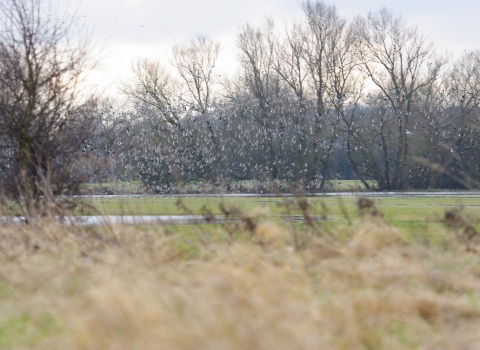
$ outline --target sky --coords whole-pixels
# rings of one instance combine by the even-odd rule
[[[79,25],[84,25],[91,31],[93,48],[92,52],[98,59],[98,64],[94,72],[90,73],[90,80],[95,84],[107,95],[116,96],[118,92],[118,83],[127,77],[133,60],[142,57],[166,59],[172,46],[176,44],[187,44],[199,34],[221,41],[222,49],[217,67],[225,73],[232,73],[235,69],[235,36],[241,27],[247,23],[260,26],[268,15],[280,25],[302,16],[301,0],[129,0],[59,0],[60,8],[79,17]],[[398,0],[394,1],[370,0],[327,0],[326,3],[335,5],[341,14],[349,18],[385,7],[401,14],[408,23],[419,26],[420,31],[437,43],[437,48],[442,52],[447,50],[457,57],[467,50],[480,49],[480,0]]]

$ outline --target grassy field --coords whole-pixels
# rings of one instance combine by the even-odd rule
[[[298,199],[289,197],[279,198],[251,197],[200,198],[186,196],[179,201],[177,198],[161,197],[124,197],[111,199],[105,198],[96,198],[89,201],[101,213],[105,215],[179,215],[188,214],[201,215],[207,213],[215,215],[223,215],[221,208],[222,204],[226,208],[236,208],[242,212],[249,212],[262,208],[265,216],[273,218],[280,216],[301,215],[303,211],[297,206]],[[436,224],[443,218],[445,211],[454,208],[458,208],[474,222],[480,214],[480,197],[459,196],[455,197],[449,196],[394,198],[371,198],[376,206],[382,213],[387,223],[399,229],[406,234],[417,235],[424,233],[431,227],[437,228]],[[333,227],[358,219],[357,198],[353,197],[327,197],[321,198],[311,197],[307,199],[311,216],[320,217],[325,216],[333,221],[328,224]],[[92,211],[87,211],[83,213],[91,215]]]
[[[480,341],[480,240],[474,229],[479,198],[400,198],[358,202],[353,198],[290,198],[284,199],[262,198],[185,198],[178,204],[174,198],[93,199],[104,214],[177,214],[192,213],[205,215],[232,212],[238,220],[216,225],[166,226],[155,225],[135,226],[122,225],[97,227],[65,226],[46,221],[33,226],[6,225],[0,226],[0,349],[363,349],[477,349]],[[289,214],[304,217],[302,223],[281,216]],[[333,220],[324,221],[308,220],[323,215]]]
[[[318,234],[322,231],[300,228],[295,232],[304,242],[296,248],[293,230],[267,221],[259,221],[251,228],[245,219],[236,227],[217,227],[212,228],[190,227],[188,231],[171,231],[159,226],[138,227],[122,226],[104,228],[64,227],[46,223],[38,227],[1,227],[0,232],[0,348],[5,349],[164,349],[320,349],[405,349],[422,348],[449,349],[474,348],[480,340],[480,257],[472,245],[469,250],[446,229],[439,231],[449,244],[441,246],[412,243],[378,217],[367,215],[337,236]]]

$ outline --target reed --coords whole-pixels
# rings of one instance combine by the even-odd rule
[[[0,349],[10,349],[290,349],[401,349],[424,348],[447,349],[475,348],[480,342],[480,260],[477,235],[462,235],[468,225],[460,212],[445,215],[437,233],[443,237],[443,245],[409,239],[384,221],[379,210],[364,203],[358,206],[362,213],[340,231],[325,228],[321,222],[271,222],[264,210],[235,211],[237,219],[217,226],[197,226],[186,229],[157,226],[69,226],[46,220],[30,225],[5,225],[0,228]],[[308,216],[309,205],[301,200],[289,203]],[[225,212],[232,213],[236,208],[224,207]]]

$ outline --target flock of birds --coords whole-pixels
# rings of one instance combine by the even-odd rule
[[[461,105],[444,107],[442,112],[422,109],[420,103],[411,114],[409,128],[398,123],[403,120],[395,111],[379,105],[348,107],[344,117],[332,110],[319,117],[313,103],[300,109],[293,94],[283,93],[269,100],[268,106],[261,104],[259,100],[249,95],[239,96],[237,100],[211,106],[206,113],[199,113],[181,103],[175,107],[181,116],[179,125],[169,125],[156,108],[147,104],[138,105],[136,110],[115,114],[111,108],[104,113],[107,123],[103,124],[105,134],[114,135],[112,144],[108,145],[104,142],[87,145],[83,152],[95,151],[102,153],[110,159],[111,173],[124,180],[141,179],[153,193],[166,193],[178,191],[180,186],[214,186],[218,190],[233,191],[252,186],[252,181],[263,186],[272,180],[280,190],[289,190],[300,184],[308,191],[317,190],[323,180],[335,178],[357,178],[374,179],[388,187],[385,177],[394,176],[398,162],[398,146],[404,137],[409,142],[409,160],[406,166],[408,182],[420,186],[438,172],[434,164],[442,164],[447,172],[460,176],[465,172],[480,178],[480,171],[476,157],[480,152],[478,123],[480,115],[473,113],[463,116]]]

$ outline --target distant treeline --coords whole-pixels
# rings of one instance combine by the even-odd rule
[[[124,82],[122,89],[132,103],[132,111],[114,114],[107,108],[103,113],[115,130],[116,144],[110,151],[115,153],[115,173],[123,178],[139,177],[154,191],[170,191],[176,184],[195,182],[217,184],[227,189],[240,179],[289,184],[311,190],[323,190],[327,179],[358,179],[371,189],[370,180],[375,180],[380,190],[477,187],[480,179],[479,156],[480,51],[468,52],[455,61],[435,51],[434,45],[414,27],[407,25],[399,16],[384,9],[348,22],[332,7],[320,1],[303,3],[304,17],[278,29],[270,19],[261,27],[243,26],[236,38],[239,69],[233,78],[220,77],[215,66],[221,47],[213,40],[198,36],[190,45],[177,45],[171,50],[171,68],[158,61],[143,59],[134,63],[130,79]]]
[[[253,180],[268,189],[322,191],[329,179],[358,179],[368,189],[379,190],[479,188],[480,179],[480,124],[480,51],[467,52],[457,59],[437,52],[433,43],[399,16],[384,9],[347,21],[335,8],[320,1],[307,1],[302,4],[304,17],[278,27],[270,18],[260,28],[246,24],[236,35],[238,70],[228,77],[220,75],[216,67],[221,45],[215,40],[200,36],[187,45],[173,46],[166,64],[162,60],[140,59],[133,63],[131,75],[122,82],[121,91],[129,100],[129,108],[113,108],[115,101],[92,99],[77,110],[76,124],[64,140],[73,140],[82,147],[74,151],[77,160],[65,163],[66,155],[53,157],[43,173],[79,181],[141,180],[153,192],[171,192],[186,184],[206,185],[221,190],[238,190],[246,180]],[[10,154],[10,160],[4,161],[2,170],[7,174],[18,154],[8,150],[8,138],[4,138],[6,144],[4,154]],[[63,193],[60,187],[53,193]]]

